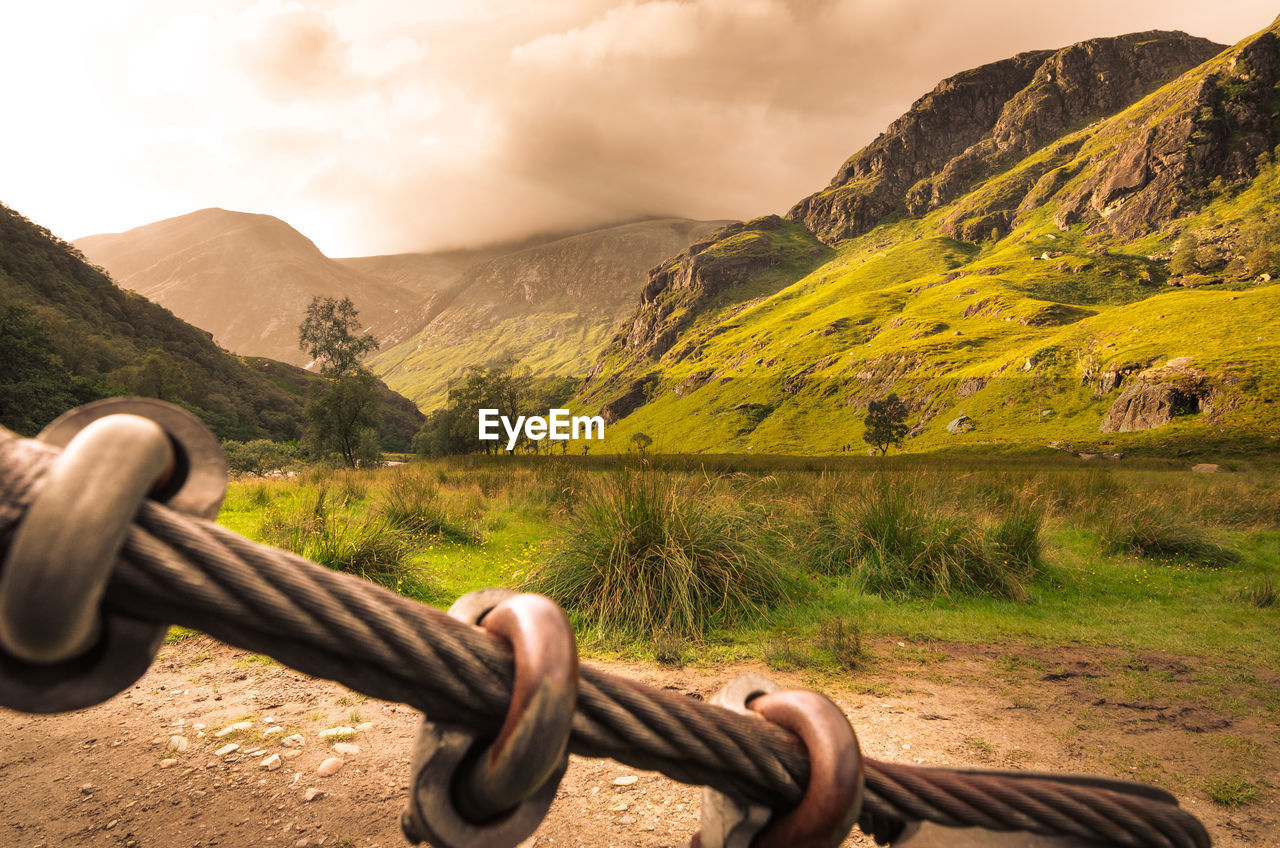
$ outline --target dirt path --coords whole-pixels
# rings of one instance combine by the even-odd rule
[[[104,705],[75,714],[41,717],[3,712],[7,731],[0,742],[0,847],[127,846],[134,848],[209,848],[213,846],[345,846],[397,848],[406,844],[398,830],[418,714],[405,707],[367,699],[335,684],[314,679],[199,636],[168,647],[140,684]],[[881,659],[869,670],[819,678],[803,673],[765,672],[784,685],[813,685],[833,697],[848,713],[867,753],[882,759],[945,765],[1021,768],[1134,776],[1167,785],[1208,825],[1217,846],[1280,846],[1280,821],[1274,775],[1280,759],[1280,728],[1261,719],[1218,712],[1190,695],[1168,703],[1120,699],[1134,658],[1100,652],[1044,655],[886,642],[873,650]],[[548,820],[527,846],[683,846],[697,825],[699,790],[609,761],[574,759]],[[706,698],[735,675],[758,667],[676,669],[614,663],[611,671]],[[1238,808],[1214,804],[1200,787],[1227,757],[1262,785],[1257,799]],[[318,731],[339,726],[358,728],[335,776],[316,775],[321,762],[335,756],[334,742],[318,738]],[[1187,668],[1172,658],[1144,658],[1168,689]],[[249,726],[219,737],[217,732],[239,722]],[[301,748],[284,744],[295,733],[304,737]],[[848,845],[874,844],[856,835]]]

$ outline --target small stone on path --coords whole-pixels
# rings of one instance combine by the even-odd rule
[[[284,738],[281,743],[287,747],[300,748],[305,744],[305,738],[300,734],[294,734]]]
[[[354,735],[355,731],[354,728],[347,726],[338,726],[321,730],[317,735],[321,738],[328,738],[336,736],[345,736]]]
[[[269,770],[275,770],[281,767],[282,760],[279,754],[273,754],[264,759],[260,764],[260,767]]]
[[[332,757],[323,761],[316,770],[317,775],[323,777],[329,777],[337,774],[344,764],[344,760],[338,757]]]
[[[242,721],[231,724],[219,730],[214,734],[216,738],[221,738],[235,732],[250,729],[253,723],[246,721]]]
[[[240,749],[240,745],[234,743],[230,743],[220,748],[214,752],[215,756],[222,757],[230,754]]]
[[[616,786],[629,786],[635,784],[639,778],[633,775],[625,775],[614,779],[613,784]]]
[[[318,798],[323,796],[323,791],[317,788],[312,787],[307,789],[303,797],[304,802],[310,802],[315,800]]]
[[[340,742],[333,745],[333,750],[337,753],[344,756],[354,756],[359,754],[360,750],[359,746],[351,743]]]

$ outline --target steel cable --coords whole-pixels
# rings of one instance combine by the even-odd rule
[[[103,601],[108,612],[191,627],[238,647],[272,656],[303,673],[334,680],[368,695],[411,705],[435,721],[463,723],[482,731],[496,731],[506,712],[513,675],[511,656],[499,638],[366,581],[325,568],[290,553],[253,543],[222,527],[149,502],[139,509]],[[583,756],[613,759],[690,784],[705,785],[773,807],[798,803],[808,779],[808,756],[796,736],[771,723],[583,666],[569,750]],[[946,826],[1070,836],[1128,848],[1208,848],[1210,841],[1201,823],[1187,811],[1161,800],[1066,782],[975,774],[867,760],[863,828],[885,832],[885,822],[930,821]],[[0,430],[0,552],[7,549],[10,536],[54,451]]]

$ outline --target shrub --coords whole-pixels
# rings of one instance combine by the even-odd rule
[[[1118,508],[1105,518],[1100,534],[1100,540],[1104,551],[1111,554],[1130,555],[1151,558],[1183,558],[1206,565],[1223,565],[1238,561],[1238,555],[1212,541],[1203,529],[1189,523],[1185,516],[1177,515],[1159,504],[1145,503],[1132,508]]]
[[[929,502],[908,484],[881,484],[833,510],[820,521],[810,547],[815,568],[826,573],[853,573],[861,590],[895,598],[927,598],[957,593],[1026,600],[1029,584],[1040,569],[1041,511],[1019,500],[991,521],[956,518]]]
[[[378,513],[392,526],[410,534],[432,536],[459,543],[476,544],[481,541],[481,534],[474,520],[469,519],[464,510],[451,508],[440,488],[419,474],[405,472],[396,475],[379,498]]]
[[[266,439],[257,439],[245,442],[226,440],[221,443],[227,462],[229,470],[234,473],[250,474],[261,476],[272,471],[281,470],[298,461],[300,452],[296,444],[274,442]]]
[[[553,598],[589,626],[605,634],[651,637],[659,633],[680,638],[696,638],[716,624],[731,624],[762,613],[785,594],[787,579],[770,554],[769,530],[760,517],[750,515],[737,500],[719,494],[711,482],[694,487],[659,473],[625,471],[588,484],[569,518],[560,550],[528,581],[528,588]]]
[[[418,570],[407,563],[404,541],[394,527],[383,518],[373,516],[354,518],[339,511],[341,504],[330,500],[327,490],[322,487],[299,503],[289,506],[278,505],[269,512],[260,531],[267,541],[329,568],[358,576],[405,594],[419,596],[426,587]]]

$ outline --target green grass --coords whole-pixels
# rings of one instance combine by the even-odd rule
[[[737,625],[749,617],[760,617],[786,594],[787,574],[771,557],[766,518],[756,511],[744,509],[734,498],[710,485],[688,485],[661,473],[625,471],[589,486],[569,516],[564,540],[547,562],[532,574],[525,587],[559,601],[584,628],[603,634],[648,638],[667,633],[679,638],[699,638],[712,627]]]
[[[1253,782],[1238,775],[1214,778],[1207,781],[1203,788],[1214,802],[1224,806],[1238,806],[1251,802],[1257,798],[1259,787]]]
[[[271,483],[264,503],[257,483],[233,482],[220,521],[259,540],[270,541],[282,521],[311,524],[322,493],[325,522],[357,536],[363,524],[394,540],[403,583],[381,580],[404,593],[444,608],[464,592],[490,585],[525,586],[556,571],[572,576],[561,586],[588,649],[661,659],[673,664],[754,658],[834,670],[856,661],[868,639],[1054,646],[1068,643],[1220,659],[1216,667],[1271,663],[1280,650],[1274,587],[1280,579],[1280,515],[1273,509],[1276,487],[1273,470],[1192,476],[1168,462],[1151,461],[1143,471],[1115,464],[1084,466],[1052,457],[866,458],[652,457],[648,470],[622,471],[611,457],[476,457],[364,472],[346,487],[361,499],[342,500],[334,471]],[[950,593],[880,593],[858,578],[859,560],[831,556],[857,534],[830,518],[869,507],[881,486],[902,492],[928,532],[933,520],[961,527],[961,537],[1032,553],[1038,543],[1038,567],[1020,573],[1021,593],[952,587]],[[1181,556],[1138,556],[1128,550],[1108,553],[1103,540],[1108,512],[1137,503],[1160,504],[1179,521],[1171,527],[1235,552],[1236,558],[1208,564]],[[429,484],[442,502],[467,505],[458,515],[481,534],[478,542],[404,533],[388,526],[383,511],[390,491]],[[737,570],[762,580],[763,592],[744,584],[749,605],[717,596]],[[1020,515],[1021,503],[1041,510],[1034,535]],[[629,592],[649,592],[634,612]],[[1206,679],[1206,692],[1235,687]],[[778,575],[786,575],[781,597],[774,592]],[[359,572],[358,559],[336,566]]]
[[[407,471],[393,477],[385,489],[378,512],[393,526],[404,532],[435,540],[474,544],[480,543],[482,537],[478,522],[480,510],[477,498],[470,498],[456,491],[444,490],[425,474]]]
[[[381,516],[359,517],[351,511],[350,505],[361,498],[347,485],[345,494],[333,495],[323,486],[299,501],[287,506],[278,505],[267,512],[261,527],[262,534],[269,543],[293,552],[329,568],[354,574],[392,588],[402,587],[406,579],[414,582],[416,575],[407,565],[404,539],[394,526]]]
[[[928,490],[909,481],[870,486],[823,517],[808,545],[817,570],[829,574],[851,574],[862,592],[900,599],[925,598],[965,594],[1024,600],[1040,567],[1040,512],[1021,502],[1012,503],[995,516],[963,515],[941,508]]]
[[[1103,550],[1110,554],[1125,554],[1168,561],[1181,560],[1210,566],[1227,564],[1237,561],[1238,554],[1215,543],[1203,528],[1187,523],[1184,516],[1172,513],[1166,506],[1156,503],[1129,505],[1114,502],[1106,508],[1109,514],[1103,521],[1099,537]]]

